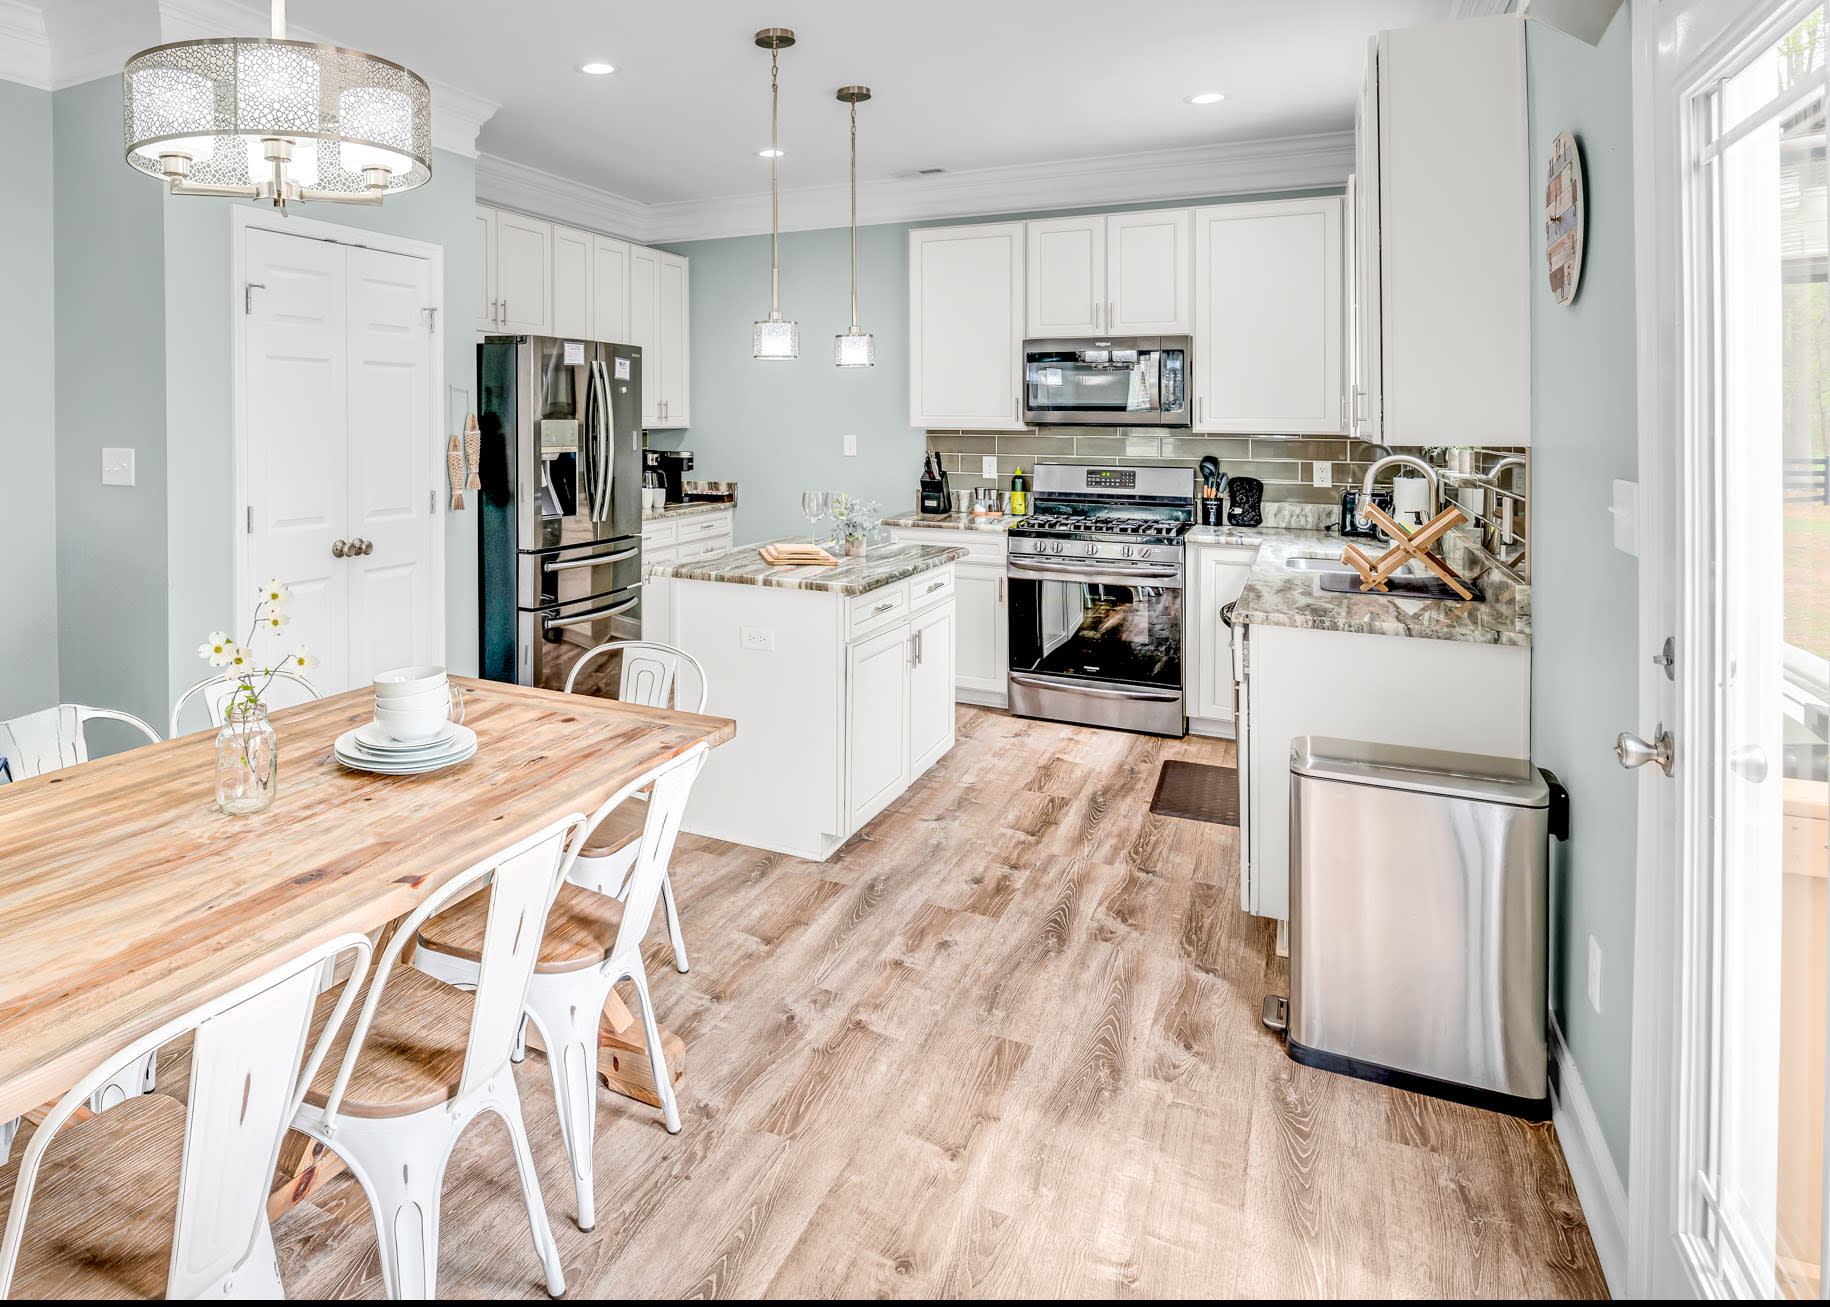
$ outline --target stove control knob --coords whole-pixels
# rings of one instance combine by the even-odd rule
[[[1051,543],[1053,552],[1058,553],[1063,552],[1063,542],[1058,540]]]
[[[1133,554],[1133,547],[1127,544],[1122,547],[1122,555],[1125,557],[1131,557]]]
[[[1085,552],[1090,556],[1095,556],[1098,552],[1098,544],[1089,541],[1085,546]]]
[[[1136,552],[1136,556],[1141,559],[1146,559],[1152,556],[1152,551],[1147,547],[1140,546]]]

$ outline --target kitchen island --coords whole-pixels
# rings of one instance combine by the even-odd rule
[[[707,760],[686,813],[684,830],[706,836],[822,862],[901,794],[954,744],[955,563],[966,551],[948,545],[874,544],[863,558],[842,558],[836,567],[776,567],[760,559],[760,543],[645,568],[645,633],[692,655],[705,670],[706,711],[738,721],[738,737]]]

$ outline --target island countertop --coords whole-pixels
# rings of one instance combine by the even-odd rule
[[[864,557],[838,556],[838,566],[775,566],[764,562],[757,551],[767,543],[806,543],[791,538],[745,544],[726,551],[669,564],[650,565],[643,570],[648,577],[713,582],[860,595],[967,557],[967,551],[959,547],[872,543]]]
[[[894,528],[930,528],[948,530],[1004,533],[1017,515],[980,516],[969,513],[924,514],[913,509],[906,513],[883,519],[883,526]]]

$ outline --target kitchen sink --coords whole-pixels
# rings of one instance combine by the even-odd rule
[[[1467,603],[1440,578],[1432,574],[1418,575],[1402,572],[1387,579],[1385,591],[1362,592],[1360,574],[1337,558],[1325,557],[1292,557],[1285,560],[1286,569],[1319,573],[1320,589],[1325,592],[1349,594],[1366,593],[1383,593],[1392,597],[1453,600]],[[1472,602],[1480,602],[1483,598],[1478,587],[1470,582],[1469,588],[1474,592]]]

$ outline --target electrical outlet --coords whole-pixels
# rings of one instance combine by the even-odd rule
[[[1312,466],[1312,486],[1319,488],[1327,488],[1333,486],[1332,463],[1317,461]]]
[[[1592,1009],[1598,1016],[1601,1010],[1602,949],[1595,936],[1590,933],[1588,942],[1587,998]]]
[[[848,456],[857,456],[857,435],[852,433],[848,433],[843,436],[843,455]]]
[[[998,477],[998,470],[997,459],[995,455],[983,455],[981,462],[981,477],[994,480]]]
[[[740,628],[741,647],[746,650],[761,651],[772,651],[774,647],[774,634],[772,629],[746,626]]]
[[[102,453],[102,485],[133,487],[136,483],[135,472],[135,450],[131,448],[103,448]]]

